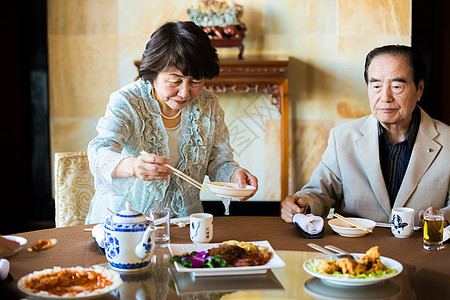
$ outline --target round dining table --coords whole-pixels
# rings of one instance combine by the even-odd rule
[[[213,221],[214,227],[212,243],[234,240],[249,242],[268,241],[276,253],[284,262],[286,266],[268,270],[265,274],[249,275],[207,276],[198,277],[191,274],[179,272],[169,262],[170,254],[168,248],[156,248],[152,261],[146,269],[140,272],[120,274],[123,282],[118,289],[100,297],[106,299],[278,299],[450,299],[450,254],[448,244],[441,251],[428,251],[423,249],[422,230],[415,231],[411,237],[402,239],[394,237],[389,228],[375,227],[373,232],[360,237],[343,237],[334,232],[324,220],[324,237],[310,240],[304,236],[296,224],[285,223],[280,217],[248,216],[216,216]],[[0,299],[35,299],[31,296],[23,293],[17,288],[17,283],[21,277],[36,271],[51,268],[55,266],[66,267],[102,265],[108,267],[106,258],[93,239],[91,231],[93,225],[78,225],[78,226],[55,228],[19,233],[14,235],[26,238],[28,242],[21,251],[7,259],[10,263],[10,274],[6,280],[0,283]],[[332,245],[354,253],[364,253],[373,246],[378,246],[381,255],[394,260],[402,264],[403,270],[399,275],[374,285],[350,287],[331,284],[307,273],[303,268],[303,263],[314,256],[322,254],[308,247],[307,243],[314,243],[321,246]],[[189,225],[182,227],[171,225],[170,232],[170,244],[192,244],[189,235]],[[53,247],[39,251],[27,251],[38,239],[58,239]]]

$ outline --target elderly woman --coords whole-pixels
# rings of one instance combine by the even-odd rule
[[[243,185],[247,184],[257,187],[257,178],[233,160],[233,155],[229,140],[229,133],[224,121],[224,113],[216,96],[204,88],[205,78],[210,79],[218,75],[219,69],[217,52],[204,32],[192,22],[168,22],[160,27],[153,33],[144,53],[139,71],[140,79],[112,93],[104,116],[99,121],[97,127],[98,135],[88,144],[88,156],[94,179],[96,192],[92,200],[86,223],[94,223],[103,222],[108,213],[107,208],[116,212],[123,210],[127,201],[132,202],[134,209],[145,214],[152,208],[169,207],[173,216],[188,216],[193,213],[203,211],[198,189],[176,176],[169,176],[173,172],[163,164],[169,164],[202,183],[206,174],[213,181],[228,181]],[[147,154],[139,154],[143,149]],[[243,200],[250,198],[253,194]]]

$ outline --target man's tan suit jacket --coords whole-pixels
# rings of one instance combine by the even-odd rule
[[[330,207],[335,207],[336,211],[347,216],[357,216],[383,222],[388,222],[391,211],[391,205],[380,165],[378,139],[378,121],[371,115],[335,127],[331,130],[327,147],[320,163],[313,173],[310,182],[295,195],[308,197],[312,214],[326,216]],[[421,118],[420,125],[406,173],[395,201],[394,207],[410,207],[415,209],[415,224],[419,222],[418,212],[431,206],[445,209],[446,220],[450,220],[450,126],[433,119],[421,109]]]

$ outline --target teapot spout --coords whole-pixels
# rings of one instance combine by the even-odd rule
[[[152,226],[149,226],[145,231],[143,235],[142,240],[136,245],[135,250],[135,255],[140,259],[144,259],[148,257],[153,255],[155,243],[154,240],[154,233],[156,229]]]

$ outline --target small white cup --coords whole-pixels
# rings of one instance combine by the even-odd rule
[[[406,207],[397,207],[392,209],[390,220],[391,226],[391,231],[395,237],[400,238],[409,238],[412,234],[414,230],[414,209]]]
[[[192,241],[196,244],[201,244],[208,243],[212,240],[213,236],[213,215],[206,213],[196,213],[191,215],[190,216],[190,237]]]

